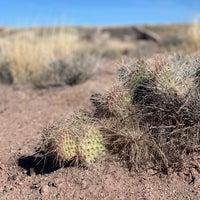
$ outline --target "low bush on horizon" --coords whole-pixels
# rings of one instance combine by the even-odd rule
[[[56,60],[49,63],[48,67],[45,67],[41,75],[38,79],[33,81],[33,85],[37,88],[45,88],[55,86],[62,86],[67,85],[72,86],[83,82],[95,75],[98,71],[100,66],[101,61],[100,56],[97,55],[89,51],[84,50],[86,51],[84,52],[80,51],[68,57]]]

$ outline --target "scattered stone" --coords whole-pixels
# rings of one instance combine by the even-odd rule
[[[11,186],[5,185],[7,186],[4,186],[3,192],[9,192],[13,190],[13,187]]]
[[[40,194],[43,195],[48,193],[49,191],[49,187],[46,185],[42,186],[41,186],[40,190]]]
[[[34,168],[30,168],[29,173],[27,173],[31,176],[37,175],[36,174]]]
[[[51,180],[53,181],[49,181],[48,184],[49,187],[57,187],[58,186],[56,182],[54,181],[56,180]]]
[[[82,188],[85,189],[89,187],[88,183],[86,182],[88,181],[83,180],[82,183]]]
[[[9,174],[8,180],[13,181],[15,181],[17,178],[18,174],[11,174],[10,176]]]
[[[30,188],[31,189],[36,189],[40,188],[40,184],[39,183],[35,183],[31,185]]]
[[[5,169],[5,165],[0,161],[0,170],[4,170]]]

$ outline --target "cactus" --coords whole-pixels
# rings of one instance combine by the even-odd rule
[[[65,162],[76,158],[77,163],[81,162],[85,164],[89,164],[96,160],[105,150],[103,142],[102,136],[98,128],[89,118],[86,114],[80,111],[72,116],[67,120],[50,126],[43,130],[43,149],[45,153],[45,156],[51,156],[55,157],[57,161],[61,164]]]
[[[150,91],[151,93],[152,87],[153,89],[156,85],[155,83],[155,79],[151,74],[139,73],[137,74],[133,74],[131,79],[130,80],[128,84],[129,90],[130,88],[131,100],[133,104],[137,103],[143,99]]]
[[[74,135],[73,133],[65,130],[62,130],[57,136],[55,140],[55,149],[58,160],[62,161],[60,162],[65,162],[65,161],[73,159],[77,154],[76,139],[75,141]]]
[[[105,148],[103,144],[103,140],[102,136],[97,128],[93,127],[86,132],[82,138],[79,138],[78,152],[79,152],[80,159],[82,162],[90,164],[91,163],[95,161],[105,150]]]
[[[109,111],[117,117],[119,117],[123,116],[126,109],[130,103],[130,96],[128,92],[123,86],[119,85],[112,87],[111,89],[105,96],[106,101],[108,108]]]
[[[43,132],[43,145],[42,149],[44,150],[45,154],[45,156],[52,156],[56,158],[56,160],[60,162],[60,163],[64,163],[66,161],[70,160],[76,156],[77,155],[76,146],[76,142],[74,133],[66,127],[63,126],[63,123],[57,123],[46,128]]]

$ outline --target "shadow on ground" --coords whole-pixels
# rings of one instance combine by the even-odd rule
[[[18,166],[26,170],[27,171],[27,175],[30,175],[34,173],[38,175],[39,174],[48,174],[57,170],[61,168],[62,167],[71,167],[75,166],[75,164],[74,160],[68,161],[61,165],[61,164],[50,157],[45,158],[41,157],[31,156],[23,156],[18,159]]]

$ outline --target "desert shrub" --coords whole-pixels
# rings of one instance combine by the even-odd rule
[[[172,87],[168,87],[164,89],[160,87],[160,83],[157,62],[138,60],[130,63],[122,67],[119,71],[119,76],[122,84],[126,89],[130,96],[129,106],[126,106],[123,115],[106,115],[96,115],[102,125],[101,130],[104,137],[105,143],[110,152],[119,156],[121,161],[125,162],[129,168],[134,168],[137,170],[152,168],[168,174],[171,170],[181,170],[188,166],[192,163],[196,162],[198,167],[198,159],[194,156],[198,155],[200,144],[200,139],[199,135],[200,127],[200,114],[199,91],[194,89],[196,85],[192,84],[185,94],[179,93]],[[179,67],[182,62],[185,68],[190,67],[191,62],[181,61]],[[171,61],[178,58],[175,56],[166,61]],[[154,63],[154,69],[148,65]],[[108,102],[104,102],[109,109]],[[175,78],[174,74],[168,77]],[[179,77],[184,79],[184,74]],[[164,67],[164,62],[160,62]]]
[[[2,62],[9,60],[9,64],[8,69],[12,77],[14,84],[18,84],[31,83],[36,82],[41,76],[45,67],[48,66],[49,62],[52,62],[57,59],[69,56],[76,50],[81,48],[81,44],[78,41],[78,36],[74,33],[66,32],[61,28],[54,31],[53,28],[49,30],[49,34],[37,35],[37,31],[31,30],[26,29],[17,31],[15,34],[12,34],[0,39],[0,43],[1,49],[3,53]]]
[[[34,84],[37,87],[62,86],[65,85],[70,85],[70,86],[81,83],[90,78],[98,72],[99,65],[100,63],[100,59],[97,55],[93,54],[88,51],[82,52],[83,51],[79,52],[78,52],[71,56],[64,59],[55,60],[48,65],[48,67],[44,68],[44,70],[39,80],[35,81]]]
[[[129,53],[129,56],[139,58],[150,57],[155,54],[161,52],[161,48],[160,47],[157,43],[151,42],[147,41],[149,42],[142,43],[138,43],[137,47],[132,49]]]

